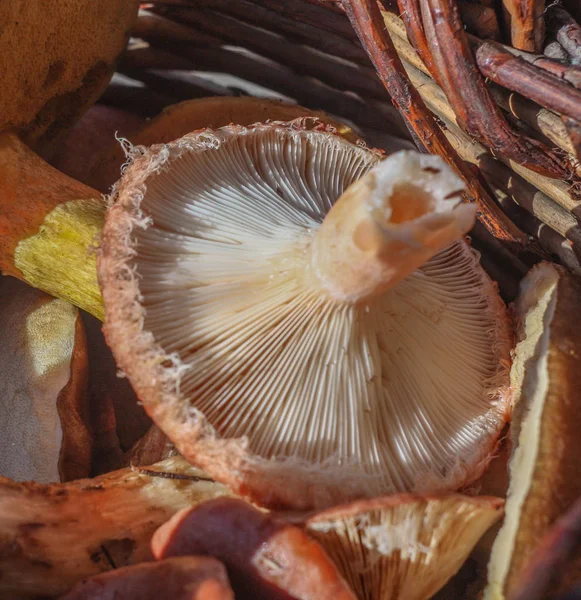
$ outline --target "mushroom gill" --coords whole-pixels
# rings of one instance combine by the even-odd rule
[[[503,499],[491,497],[471,497],[455,494],[428,496],[402,494],[388,497],[359,501],[352,504],[328,509],[309,518],[306,523],[306,529],[322,546],[333,560],[360,600],[426,600],[434,595],[460,568],[480,538],[503,514]]]
[[[137,150],[116,189],[106,220],[98,269],[106,308],[105,336],[149,413],[185,456],[240,493],[264,505],[309,508],[365,495],[458,488],[477,478],[486,465],[510,410],[506,391],[510,336],[505,308],[473,252],[461,238],[474,223],[475,207],[459,203],[463,184],[438,157],[401,152],[383,161],[380,153],[349,142],[305,120],[195,132],[167,145]]]

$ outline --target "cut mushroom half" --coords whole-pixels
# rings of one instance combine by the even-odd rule
[[[515,356],[511,374],[512,386],[515,391],[515,412],[511,426],[512,454],[509,461],[509,485],[504,523],[494,543],[488,569],[488,583],[484,596],[485,600],[501,600],[512,597],[529,567],[529,563],[539,549],[543,538],[557,521],[581,496],[581,446],[579,436],[581,426],[581,322],[578,317],[581,297],[581,282],[560,268],[548,263],[542,263],[533,268],[521,283],[521,290],[515,306],[518,323]],[[579,580],[579,561],[568,574]],[[555,588],[542,597],[554,597]]]
[[[471,497],[454,494],[439,496],[400,495],[361,501],[348,505],[329,509],[310,518],[306,523],[306,530],[317,539],[333,560],[360,600],[428,600],[458,571],[484,532],[502,516],[504,500],[491,497]]]
[[[438,157],[402,151],[382,161],[381,153],[351,143],[306,120],[196,131],[170,144],[137,149],[114,194],[114,203],[107,213],[98,271],[106,308],[105,334],[121,368],[125,371],[150,415],[184,456],[245,497],[271,507],[308,508],[386,492],[456,489],[478,477],[488,462],[511,409],[507,391],[511,325],[497,291],[462,238],[474,223],[475,207],[460,203],[461,181]]]

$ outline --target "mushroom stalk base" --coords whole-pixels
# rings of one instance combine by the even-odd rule
[[[404,151],[388,157],[344,192],[327,215],[313,240],[311,266],[315,284],[337,301],[360,303],[380,295],[406,277],[439,252],[467,233],[473,227],[476,217],[476,205],[459,204],[463,186],[462,181],[439,157]]]

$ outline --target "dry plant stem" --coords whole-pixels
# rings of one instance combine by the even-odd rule
[[[581,168],[579,161],[581,161],[581,122],[567,117],[561,117],[564,124],[570,141],[572,145],[574,150],[573,154],[577,160],[577,171]]]
[[[0,270],[5,274],[17,277],[55,296],[65,299],[102,319],[103,307],[96,272],[96,253],[90,249],[95,248],[103,223],[105,205],[99,193],[52,168],[26,146],[14,134],[1,134],[0,139]]]
[[[482,74],[501,85],[535,101],[540,105],[574,119],[581,120],[581,91],[546,72],[505,51],[500,45],[493,42],[481,42],[476,50],[476,58]]]
[[[581,25],[574,20],[570,14],[559,5],[550,5],[547,10],[549,27],[556,39],[570,56],[571,60],[574,64],[581,64]]]
[[[500,30],[498,20],[494,8],[485,6],[481,4],[473,3],[469,2],[459,2],[459,8],[462,20],[468,31],[472,32],[479,37],[483,39],[487,39],[500,40]]]
[[[546,176],[563,179],[568,175],[560,160],[549,149],[537,141],[515,133],[510,127],[489,93],[483,78],[478,71],[455,2],[442,0],[420,0],[423,21],[434,64],[434,76],[444,91],[456,114],[461,127],[471,135],[476,137],[500,154],[534,171]]]
[[[145,42],[131,44],[125,51],[118,67],[119,72],[130,72],[135,69],[174,70],[186,70],[188,71],[192,69],[192,63],[188,60],[156,47],[152,46]]]
[[[177,511],[208,499],[227,493],[223,486],[212,482],[154,477],[125,469],[93,479],[81,480],[65,484],[45,485],[30,483],[20,484],[0,477],[0,529],[2,536],[0,543],[0,565],[3,575],[0,581],[0,595],[4,597],[16,594],[33,596],[58,595],[64,593],[81,578],[109,570],[115,566],[137,563],[150,557],[149,542],[154,531]],[[178,456],[154,465],[153,470],[194,477],[201,473]]]
[[[371,97],[383,100],[387,99],[387,93],[371,68],[360,67],[337,61],[334,57],[326,56],[307,46],[296,44],[275,33],[254,27],[235,18],[203,10],[190,9],[181,16],[182,21],[193,27],[216,36],[224,42],[243,47],[292,68],[295,73],[315,77],[335,88],[357,92],[365,98]]]
[[[153,41],[172,41],[176,43],[182,43],[191,44],[195,46],[215,46],[220,45],[220,40],[174,21],[163,17],[146,10],[139,10],[137,21],[132,31],[132,36]]]
[[[212,0],[211,3],[205,2],[206,6],[219,14],[223,13],[240,19],[246,22],[268,30],[275,30],[283,34],[290,40],[300,43],[308,44],[323,52],[350,60],[365,66],[369,66],[369,59],[364,51],[357,43],[331,32],[321,35],[321,27],[298,22],[297,20],[287,18],[274,11],[264,8],[246,0],[238,0],[234,2],[227,0]],[[151,11],[168,16],[173,16],[179,20],[191,9],[193,5],[166,6],[162,3],[156,1]],[[197,2],[196,7],[201,6]]]
[[[494,100],[505,110],[534,128],[551,141],[570,154],[574,154],[574,150],[570,141],[565,127],[558,116],[552,112],[542,108],[528,99],[510,92],[502,87],[492,84],[489,88]],[[383,18],[398,53],[403,60],[409,63],[427,75],[432,75],[426,65],[408,41],[405,28],[400,18],[393,13],[382,12]],[[472,38],[472,43],[479,43]]]
[[[391,107],[377,103],[364,102],[356,96],[344,93],[314,79],[307,79],[295,73],[289,68],[258,55],[247,55],[225,49],[195,49],[173,46],[172,53],[192,60],[192,68],[231,73],[284,94],[295,99],[298,103],[326,111],[351,120],[362,126],[374,129],[383,129],[387,120],[399,128],[399,117]],[[181,99],[187,99],[199,96],[194,89],[190,95],[184,89],[180,89],[178,78],[185,76],[166,72],[142,72],[131,70],[131,75],[152,85],[159,91],[170,90]],[[224,95],[232,93],[229,89]]]
[[[398,0],[398,5],[403,23],[405,27],[405,32],[401,31],[397,32],[405,35],[407,32],[407,38],[418,54],[421,60],[427,68],[430,74],[433,69],[432,58],[422,23],[420,1],[418,0]],[[387,19],[387,14],[401,24],[397,16],[390,13],[382,13]]]
[[[545,4],[544,0],[503,0],[503,6],[507,14],[510,27],[511,43],[515,48],[530,52],[541,52],[544,36],[544,17],[543,13]]]
[[[443,92],[433,80],[414,67],[404,62],[404,66],[412,82],[420,92],[428,107],[439,117],[453,124],[459,132],[461,131],[456,122],[456,114],[448,102]],[[580,203],[573,199],[569,191],[569,186],[563,182],[544,177],[525,168],[520,165],[501,157],[508,167],[547,195],[565,210],[572,212],[578,209]],[[466,161],[466,150],[472,146],[479,149],[472,155],[486,158],[491,161],[492,157],[484,147],[462,132],[463,144],[454,147]]]
[[[578,500],[563,517],[558,520],[543,538],[520,578],[520,582],[510,596],[510,600],[541,600],[547,597],[551,584],[556,578],[560,570],[572,556],[579,544],[581,537],[581,500]]]
[[[383,83],[390,93],[395,105],[404,117],[410,128],[429,152],[438,154],[459,171],[467,186],[466,194],[469,200],[477,202],[480,213],[480,217],[490,231],[497,237],[504,240],[524,242],[524,236],[511,221],[505,217],[498,207],[451,147],[424,104],[419,94],[411,85],[389,35],[382,27],[373,25],[381,23],[381,14],[374,0],[365,0],[361,2],[345,2],[344,7],[364,47],[369,54]]]

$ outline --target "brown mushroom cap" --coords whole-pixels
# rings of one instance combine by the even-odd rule
[[[156,558],[187,555],[206,555],[216,557],[226,565],[230,580],[237,597],[250,600],[320,600],[324,599],[343,600],[355,600],[355,596],[339,574],[335,566],[318,543],[299,528],[258,510],[245,502],[232,498],[221,498],[205,502],[197,507],[181,511],[156,531],[152,539],[152,550]]]
[[[69,593],[63,596],[62,600],[160,600],[164,599],[179,600],[234,600],[234,596],[229,584],[224,566],[217,560],[207,557],[186,556],[171,558],[156,562],[148,562],[103,573],[77,583]]]
[[[127,43],[130,28],[136,18],[139,2],[135,0],[77,0],[70,2],[45,3],[36,1],[4,0],[0,7],[0,22],[3,26],[0,41],[0,79],[3,89],[0,99],[0,131],[7,130],[18,132],[26,143],[40,151],[49,150],[61,132],[66,130],[102,94],[114,71],[116,61]]]
[[[509,413],[506,391],[510,333],[504,306],[473,252],[462,240],[445,247],[469,228],[473,207],[458,204],[459,180],[437,157],[400,153],[382,163],[383,173],[360,179],[381,160],[379,153],[352,144],[324,130],[309,130],[302,121],[198,131],[167,145],[137,150],[115,193],[115,201],[106,218],[98,269],[107,313],[105,333],[120,366],[125,371],[152,418],[188,458],[240,493],[266,505],[305,508],[378,493],[458,488],[476,478],[485,467]],[[349,286],[367,287],[376,277],[379,283],[362,296],[349,295]],[[392,205],[382,213],[380,187],[390,196]],[[359,201],[361,192],[379,204],[373,210]],[[441,248],[445,248],[399,283],[394,284]],[[383,294],[384,276],[392,287]]]
[[[360,600],[426,600],[432,597],[460,568],[483,533],[502,516],[503,499],[489,497],[471,497],[459,495],[425,496],[403,494],[394,496],[361,501],[352,504],[326,510],[308,519],[306,526],[307,531],[318,540],[329,554]]]

